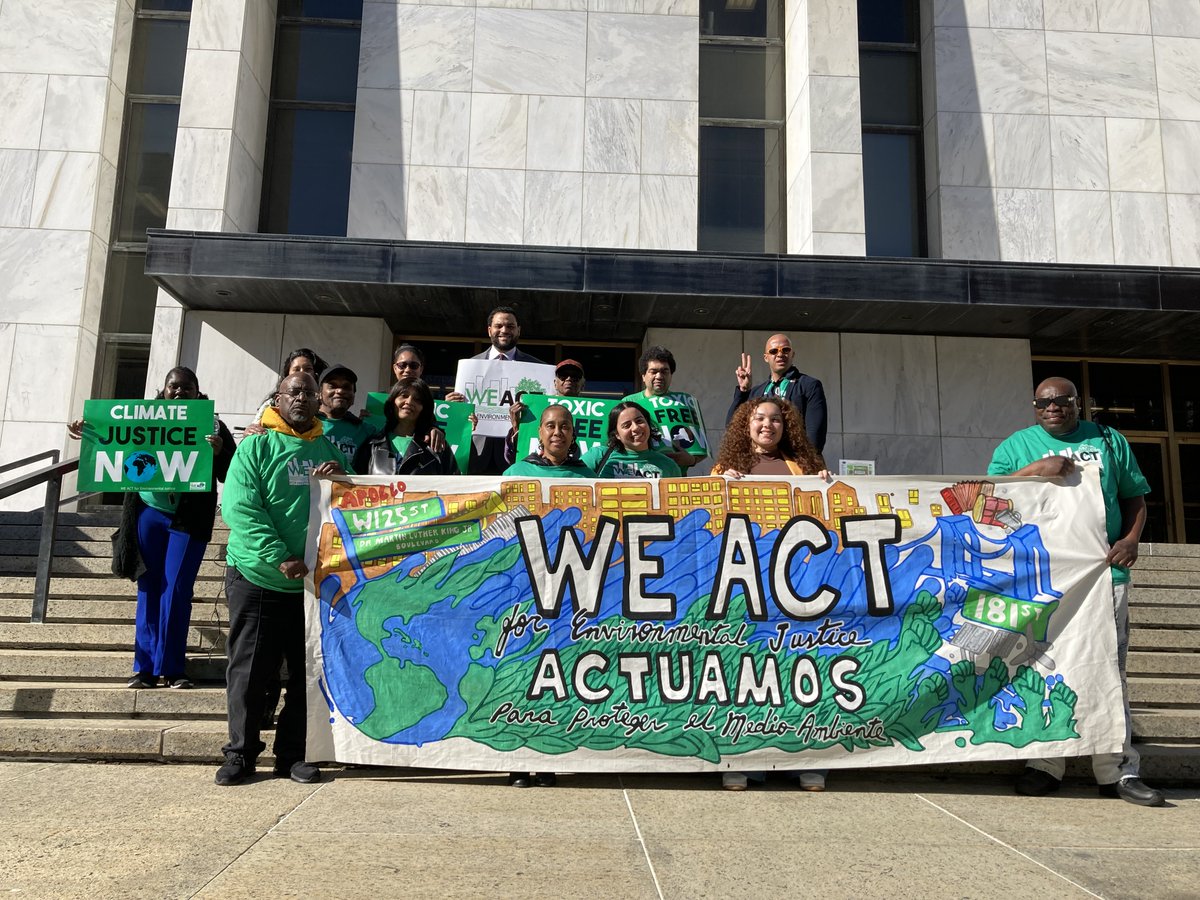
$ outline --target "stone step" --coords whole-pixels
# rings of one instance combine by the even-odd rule
[[[112,534],[119,528],[119,521],[115,520],[110,523],[88,521],[72,523],[64,521],[61,516],[56,526],[55,535],[56,541],[78,541],[101,542],[110,546]],[[36,542],[39,538],[41,523],[39,518],[37,522],[26,525],[0,525],[0,541],[32,540]],[[226,544],[228,536],[228,529],[219,523],[215,526],[211,543]]]
[[[54,716],[123,718],[132,717],[205,719],[212,718],[224,719],[226,712],[224,687],[196,687],[185,689],[129,689],[122,686],[105,686],[39,682],[0,682],[0,716]]]
[[[1130,607],[1165,605],[1190,606],[1200,606],[1200,589],[1135,586],[1130,595]]]
[[[1152,555],[1146,556],[1139,555],[1136,565],[1132,570],[1134,583],[1138,582],[1138,574],[1145,571],[1172,571],[1184,573],[1193,573],[1200,572],[1200,556],[1169,556],[1165,555],[1157,556]]]
[[[1135,740],[1164,740],[1200,742],[1200,709],[1179,709],[1139,708],[1131,711]]]
[[[1165,628],[1150,628],[1134,627],[1130,633],[1130,652],[1164,650],[1170,651],[1181,650],[1200,651],[1200,630]]]
[[[60,510],[58,522],[64,525],[108,525],[115,527],[120,522],[121,508],[117,504],[112,506],[94,507],[86,511],[80,512]],[[0,528],[13,527],[36,527],[41,525],[43,512],[39,510],[20,512],[0,512]],[[0,476],[1,481],[5,476]]]
[[[81,624],[94,623],[100,624],[131,623],[135,622],[136,600],[106,597],[97,599],[49,599],[47,611],[47,623],[70,624]],[[229,620],[228,607],[225,598],[194,599],[192,606],[191,624],[195,627],[216,626],[227,626]],[[31,598],[0,598],[0,621],[28,622],[31,614]]]
[[[1139,560],[1142,555],[1148,556],[1187,557],[1200,557],[1200,544],[1143,543],[1139,545]]]
[[[1136,651],[1128,653],[1127,672],[1131,675],[1192,676],[1200,678],[1200,652],[1171,652]],[[1200,686],[1198,686],[1196,701],[1200,706]]]
[[[114,577],[111,568],[112,562],[111,557],[67,556],[57,556],[52,559],[51,571],[53,576],[85,576]],[[37,558],[30,556],[0,556],[0,575],[31,575],[36,572]],[[222,578],[225,569],[224,556],[220,559],[207,559],[201,563],[198,573],[198,578],[203,579]]]
[[[1177,678],[1137,675],[1131,675],[1128,679],[1131,704],[1142,708],[1149,707],[1200,707],[1200,680],[1183,677]]]
[[[124,684],[132,676],[132,652],[128,648],[120,651],[84,650],[0,649],[0,681],[82,681],[94,684]],[[227,660],[222,654],[201,655],[187,658],[187,675],[198,684],[224,684]]]
[[[79,598],[100,597],[130,597],[137,591],[132,582],[109,575],[106,577],[84,578],[76,577],[52,578],[50,585],[50,597],[74,597]],[[34,577],[10,576],[0,576],[0,598],[33,597]],[[219,595],[223,590],[223,582],[220,578],[211,577],[196,580],[194,596],[211,598]]]
[[[112,548],[110,540],[66,540],[59,538],[54,545],[54,553],[56,557],[85,557],[111,559]],[[40,550],[40,545],[38,539],[26,537],[22,539],[0,540],[0,556],[26,556],[36,558]],[[204,559],[224,559],[224,541],[219,543],[211,542],[206,546]]]
[[[1130,606],[1130,620],[1132,627],[1149,627],[1200,628],[1200,607],[1172,606]]]
[[[0,622],[0,648],[21,649],[53,649],[124,650],[132,647],[135,637],[135,626],[123,624],[70,624],[48,623],[41,624]],[[186,647],[189,653],[224,652],[226,629],[216,626],[189,627]]]
[[[1172,569],[1142,569],[1140,567],[1134,570],[1133,582],[1135,588],[1148,587],[1167,587],[1200,588],[1200,571],[1180,571]]]
[[[88,718],[0,718],[0,757],[34,759],[97,759],[186,760],[219,762],[227,734],[225,723],[217,721],[182,721],[167,719],[135,719],[111,720]],[[269,768],[274,759],[267,751],[258,758],[259,768]],[[262,738],[270,749],[274,732],[263,732]]]

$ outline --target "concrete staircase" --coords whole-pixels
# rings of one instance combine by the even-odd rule
[[[123,687],[130,676],[134,613],[133,585],[110,575],[110,537],[118,522],[114,511],[62,516],[46,624],[29,624],[40,514],[0,514],[0,757],[183,760],[218,760],[225,737],[224,646],[228,617],[222,586],[225,532],[219,522],[198,579],[189,638],[189,675],[197,684],[188,690],[133,690]],[[1135,573],[1129,670],[1136,738],[1143,754],[1143,772],[1148,781],[1200,780],[1200,545],[1145,544]],[[1081,759],[1070,770],[1086,776],[1088,768]]]

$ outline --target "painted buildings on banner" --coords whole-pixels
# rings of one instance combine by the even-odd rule
[[[1035,379],[1061,373],[1077,381],[1090,414],[1126,432],[1152,484],[1148,539],[1200,541],[1200,323],[1194,303],[1200,254],[1200,179],[1193,161],[1200,136],[1200,8],[1171,0],[1044,3],[656,0],[622,3],[545,0],[516,5],[320,0],[7,0],[0,7],[0,462],[68,444],[64,428],[89,397],[147,397],[173,364],[190,365],[230,425],[244,425],[262,402],[287,351],[304,345],[359,372],[361,391],[387,388],[392,346],[409,339],[424,348],[434,385],[452,382],[456,360],[481,350],[487,309],[505,303],[519,309],[523,348],[546,360],[580,359],[592,392],[620,397],[636,386],[635,359],[648,344],[668,345],[680,363],[673,386],[700,398],[713,447],[719,444],[740,354],[749,353],[763,379],[762,345],[777,330],[792,335],[800,369],[822,380],[829,403],[827,461],[874,459],[877,473],[981,474],[998,439],[1032,421],[1029,393]],[[876,501],[824,496],[821,517]]]

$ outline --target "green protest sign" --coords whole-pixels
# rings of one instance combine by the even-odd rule
[[[213,487],[212,469],[213,453],[205,438],[215,431],[214,403],[207,400],[174,401],[162,400],[90,400],[85,402],[78,485],[79,491],[154,491],[201,492]]]
[[[576,440],[579,444],[581,453],[585,453],[595,445],[607,445],[607,420],[609,412],[619,400],[579,397],[566,397],[536,394],[525,394],[520,398],[525,407],[519,427],[515,459],[520,460],[536,450],[538,438],[538,422],[541,415],[549,405],[562,405],[569,409],[574,419]]]
[[[691,394],[675,392],[647,397],[641,392],[626,396],[622,400],[639,403],[650,414],[651,422],[659,433],[661,441],[669,447],[687,452],[695,459],[700,460],[710,454],[699,404]]]
[[[471,446],[472,427],[469,418],[474,411],[474,405],[470,403],[436,400],[434,406],[435,423],[443,432],[454,456],[460,473],[467,473]],[[367,394],[366,415],[365,420],[379,431],[384,431],[384,406],[388,396],[388,392],[371,392]]]

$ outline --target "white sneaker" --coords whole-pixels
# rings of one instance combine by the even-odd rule
[[[799,783],[802,790],[813,792],[820,792],[825,790],[826,782],[825,776],[822,772],[808,771],[799,772]]]
[[[748,779],[745,773],[731,771],[722,774],[722,786],[725,790],[734,791],[743,791],[747,789],[748,785]]]

